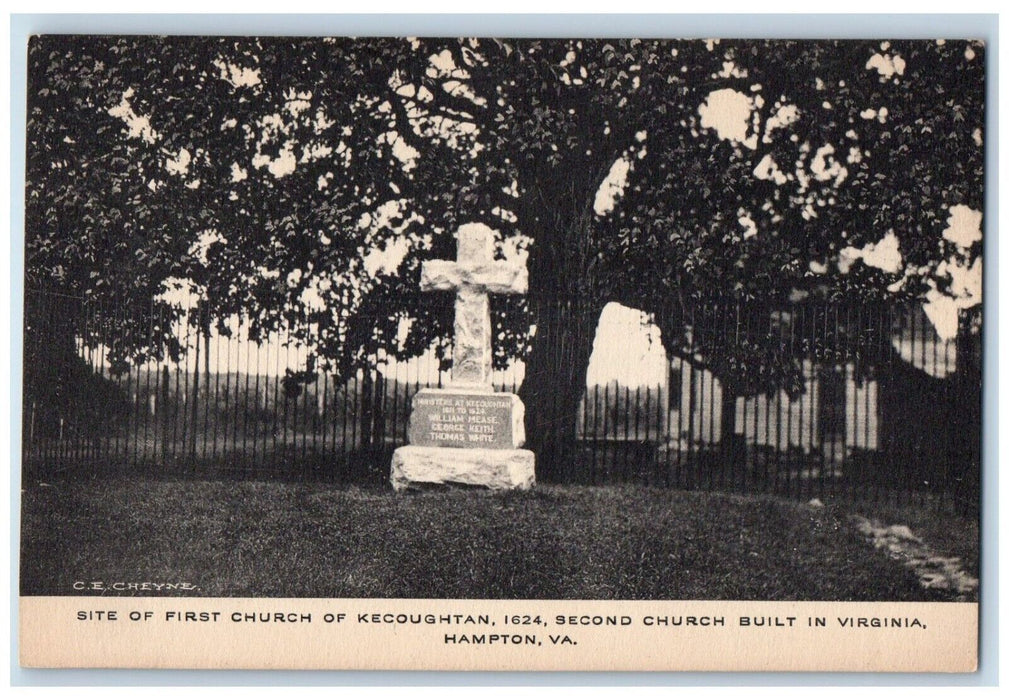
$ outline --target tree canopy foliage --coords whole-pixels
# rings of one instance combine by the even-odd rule
[[[498,362],[525,356],[528,375],[549,378],[524,396],[535,419],[538,394],[583,383],[596,321],[604,304],[614,300],[655,314],[668,351],[684,353],[690,307],[732,301],[758,304],[765,314],[802,298],[868,303],[904,297],[956,312],[979,303],[981,237],[949,232],[952,217],[981,215],[985,52],[978,42],[367,39],[96,37],[36,37],[29,48],[27,280],[93,299],[147,299],[184,286],[218,319],[239,311],[251,317],[254,337],[296,319],[320,357],[344,371],[368,361],[378,347],[398,357],[416,356],[451,332],[450,306],[418,297],[417,280],[422,259],[454,257],[453,231],[462,223],[481,220],[500,232],[499,255],[529,257],[531,296],[566,302],[565,318],[529,312],[522,302],[504,302],[496,320]],[[767,348],[720,350],[716,343],[695,359],[747,392],[767,385],[750,381]]]

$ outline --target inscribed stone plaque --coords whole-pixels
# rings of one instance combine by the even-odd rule
[[[410,445],[469,448],[511,449],[516,446],[513,428],[513,416],[514,394],[473,393],[437,391],[421,391],[414,398],[409,430]]]

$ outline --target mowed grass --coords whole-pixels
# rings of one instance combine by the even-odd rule
[[[389,490],[253,481],[158,481],[120,478],[101,481],[69,481],[30,486],[23,492],[21,590],[26,595],[74,594],[73,582],[193,582],[198,596],[550,599],[943,600],[942,593],[921,589],[912,573],[867,544],[847,522],[847,512],[765,497],[677,491],[639,486],[539,486],[530,492],[446,491],[396,495]]]

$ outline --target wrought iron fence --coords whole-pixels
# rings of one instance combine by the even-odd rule
[[[976,504],[980,455],[980,340],[976,331],[941,335],[920,307],[847,307],[805,304],[779,310],[731,303],[662,310],[649,315],[612,304],[592,319],[595,341],[576,411],[548,410],[549,421],[569,425],[569,431],[527,422],[527,434],[552,436],[536,443],[538,471],[552,481],[593,484],[632,481],[661,486],[778,493],[798,497],[938,498]],[[287,330],[249,341],[247,318],[209,319],[201,309],[95,304],[51,293],[26,294],[23,464],[26,477],[118,471],[206,476],[285,477],[361,482],[385,481],[393,448],[405,444],[411,399],[421,387],[445,385],[450,373],[435,352],[400,361],[376,351],[364,366],[341,377],[330,371],[305,371],[312,349]],[[526,365],[519,360],[494,374],[497,389],[522,392]],[[541,322],[551,313],[572,321],[563,301],[530,299],[525,302]]]

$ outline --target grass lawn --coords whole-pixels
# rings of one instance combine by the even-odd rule
[[[74,581],[133,582],[192,582],[202,596],[346,597],[545,599],[944,600],[942,592],[921,589],[912,573],[867,544],[847,520],[848,510],[832,506],[820,508],[769,497],[687,492],[629,485],[604,487],[540,486],[528,493],[449,491],[396,495],[389,490],[255,481],[179,481],[112,478],[30,485],[23,492],[21,590],[25,595],[74,594]]]

